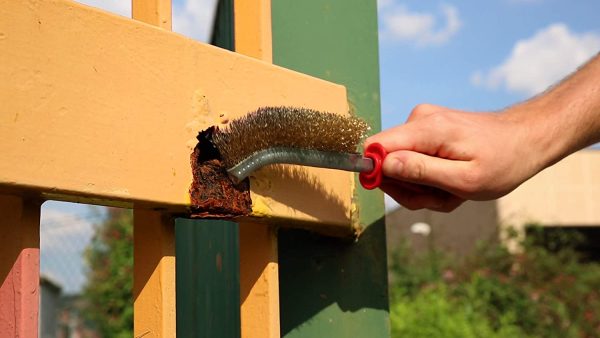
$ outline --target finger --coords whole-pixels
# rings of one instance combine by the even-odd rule
[[[435,115],[441,118],[443,114],[435,114],[449,109],[447,108],[430,104],[418,104],[412,111],[406,123],[383,131],[377,134],[372,136],[365,141],[365,147],[372,143],[376,142],[382,144],[388,152],[402,149],[434,154],[439,147],[440,143],[443,139],[442,136],[445,134],[446,126],[435,122],[441,120],[433,118],[430,121],[419,121]]]
[[[406,190],[409,192],[414,193],[422,194],[431,193],[432,191],[438,189],[433,187],[429,186],[412,183],[410,182],[402,181],[384,176],[382,180],[382,185],[390,186],[394,186],[396,188]]]
[[[465,200],[459,197],[438,189],[434,192],[426,193],[416,193],[410,190],[394,184],[383,184],[380,188],[401,205],[410,210],[428,209],[441,212],[451,212],[463,203]]]
[[[379,143],[389,152],[400,150],[410,150],[430,154],[435,154],[441,146],[445,133],[442,131],[434,131],[425,129],[426,125],[410,122],[383,131],[366,139],[364,145],[366,149],[371,143]]]
[[[472,170],[468,161],[450,160],[423,154],[417,152],[401,150],[388,154],[383,163],[382,169],[384,176],[401,181],[434,187],[462,196],[467,192],[467,188],[464,178],[468,176],[465,172]]]

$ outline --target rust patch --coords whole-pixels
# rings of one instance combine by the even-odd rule
[[[213,145],[211,141],[215,127],[211,127],[201,132],[197,135],[198,142],[191,156],[191,163],[193,174],[193,181],[190,188],[191,206],[191,217],[196,218],[229,218],[251,214],[251,202],[249,190],[249,180],[247,179],[236,185],[234,185],[227,175],[226,169],[222,163],[221,157],[218,151]]]

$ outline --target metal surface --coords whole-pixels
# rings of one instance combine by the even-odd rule
[[[325,337],[390,337],[388,307],[386,247],[385,237],[383,196],[380,191],[367,191],[357,187],[353,207],[356,225],[363,231],[357,242],[347,242],[319,237],[303,230],[279,230],[280,293],[281,305],[281,336],[286,338]],[[364,118],[374,131],[380,130],[377,5],[375,0],[279,0],[273,2],[273,59],[276,64],[341,84],[346,86],[351,109],[360,117]]]
[[[177,337],[212,337],[233,338],[240,337],[240,302],[239,227],[235,223],[223,221],[200,221],[184,219],[177,219],[175,224],[177,287],[176,299],[177,313]]]
[[[369,158],[365,158],[360,154],[329,152],[308,149],[286,148],[272,148],[260,151],[245,159],[238,164],[227,171],[230,176],[235,182],[239,182],[247,177],[260,168],[270,164],[290,164],[315,167],[334,169],[355,172],[368,172],[373,170],[373,161]]]
[[[190,203],[189,190],[192,174],[190,168],[190,155],[197,142],[198,132],[212,125],[225,126],[225,116],[232,120],[264,105],[284,105],[305,106],[338,114],[348,114],[344,87],[198,42],[172,32],[66,0],[24,2],[0,0],[0,31],[3,37],[0,41],[0,136],[0,191],[13,194],[25,193],[50,199],[139,208],[163,208],[168,211],[185,212]],[[256,186],[251,199],[257,203],[252,216],[295,220],[320,226],[322,222],[350,230],[351,174],[331,173],[325,170],[311,168],[305,172],[321,188],[336,198],[327,200],[328,206],[302,204],[303,195],[289,193],[291,187],[283,181]]]

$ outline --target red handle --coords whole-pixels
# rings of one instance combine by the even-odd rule
[[[373,160],[373,170],[369,172],[361,172],[359,175],[359,180],[361,184],[365,189],[370,190],[374,189],[380,186],[383,177],[382,168],[383,161],[387,155],[387,152],[381,144],[377,143],[371,143],[365,151],[364,156]]]

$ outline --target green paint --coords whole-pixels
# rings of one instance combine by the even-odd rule
[[[236,223],[221,221],[205,221],[185,219],[177,219],[175,223],[176,257],[176,323],[177,337],[219,337],[236,338],[240,336],[239,229]]]
[[[359,223],[365,229],[358,242],[345,242],[338,239],[325,238],[300,230],[279,230],[279,248],[281,332],[284,337],[389,337],[388,299],[383,196],[380,191],[366,191],[359,187],[355,197],[359,207]],[[272,0],[273,58],[275,64],[346,86],[351,107],[357,115],[366,119],[374,131],[380,130],[379,74],[378,61],[377,11],[376,0]]]
[[[233,0],[220,0],[217,5],[211,38],[211,44],[226,49],[233,51],[235,48],[234,27]]]
[[[175,226],[176,254],[176,328],[178,337],[200,337],[237,338],[241,336],[239,264],[239,224],[224,221],[177,219]],[[233,0],[221,0],[218,5],[211,43],[225,49],[234,50],[233,7]]]

